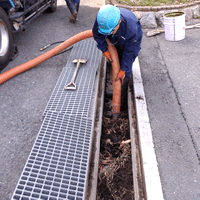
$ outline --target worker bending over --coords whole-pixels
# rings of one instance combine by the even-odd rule
[[[120,79],[122,81],[121,100],[122,105],[125,103],[127,95],[128,82],[130,78],[132,71],[132,65],[138,55],[141,48],[140,45],[141,45],[142,37],[143,33],[142,28],[140,23],[134,14],[130,11],[126,9],[122,8],[118,8],[114,6],[110,5],[105,5],[101,7],[97,15],[93,28],[93,34],[94,38],[97,43],[97,47],[101,50],[109,61],[112,62],[112,59],[108,50],[107,39],[116,47],[118,54],[120,65],[120,71],[115,79],[116,81]]]

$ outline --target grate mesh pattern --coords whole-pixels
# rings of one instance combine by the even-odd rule
[[[40,130],[19,181],[12,199],[14,200],[18,199],[25,200],[35,199],[54,200],[73,199],[80,200],[84,199],[85,186],[87,174],[87,170],[89,159],[89,155],[91,139],[91,135],[93,124],[92,120],[85,118],[66,115],[54,112],[48,112],[46,115]]]
[[[73,49],[69,59],[66,66],[63,70],[60,76],[52,94],[46,107],[44,113],[45,116],[48,111],[53,111],[60,112],[66,114],[76,115],[80,115],[87,118],[88,114],[94,85],[94,83],[96,76],[96,72],[100,64],[101,52],[96,48],[96,44],[94,40],[82,41],[76,44]],[[65,85],[66,85],[70,82],[72,78],[76,68],[76,64],[72,63],[72,61],[77,58],[88,59],[87,64],[81,64],[75,82],[76,86],[77,84],[77,88],[75,91],[69,90],[64,90]]]
[[[95,43],[94,39],[86,39],[88,40],[83,40],[75,44],[73,48],[69,58],[67,62],[66,67],[71,66],[73,66],[72,63],[73,60],[76,59],[88,59],[87,63],[86,64],[82,64],[90,68],[94,68],[97,69],[101,60],[101,52],[96,46],[96,41]]]
[[[73,200],[83,200],[85,196],[86,185],[88,173],[88,168],[91,145],[91,141],[93,130],[94,114],[92,119],[87,118],[93,93],[97,71],[100,64],[102,54],[96,47],[94,40],[86,40],[75,44],[66,66],[62,71],[52,94],[44,112],[44,120],[32,149],[17,186],[13,195],[12,200],[62,200],[66,199]],[[75,82],[77,86],[77,90],[73,91],[69,90],[64,90],[65,85],[70,82],[75,71],[76,65],[71,62],[76,58],[88,59],[87,63],[80,66]]]
[[[74,91],[68,90],[64,90],[65,85],[71,81],[71,77],[72,77],[75,69],[73,68],[64,68],[58,81],[47,105],[44,112],[45,116],[48,111],[53,111],[60,112],[66,114],[76,115],[80,115],[84,117],[87,117],[88,115],[94,84],[95,79],[96,75],[96,69],[90,69],[83,66],[84,67],[80,67],[77,76],[75,83],[77,85],[77,89]]]

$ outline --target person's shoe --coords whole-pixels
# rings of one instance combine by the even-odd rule
[[[74,5],[78,16],[79,7],[79,3],[74,3]],[[78,21],[77,16],[76,16],[74,21],[73,22],[73,23],[77,23]]]
[[[78,21],[78,20],[77,17],[73,22],[75,25]]]
[[[76,12],[74,12],[71,17],[69,21],[70,23],[74,23],[74,22],[76,19],[78,13]]]
[[[77,16],[78,12],[75,5],[72,0],[66,0],[66,1],[68,8],[71,13],[71,17],[69,21],[72,23],[73,23]]]

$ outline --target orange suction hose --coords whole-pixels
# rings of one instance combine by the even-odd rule
[[[120,67],[118,55],[117,51],[114,45],[111,45],[109,40],[107,38],[108,44],[108,50],[110,54],[113,61],[112,63],[112,67],[113,83],[113,98],[112,102],[113,106],[112,109],[112,113],[116,113],[116,114],[120,113],[121,101],[121,82],[120,80],[116,81],[115,80],[120,70]]]
[[[7,71],[0,75],[0,84],[1,84],[13,77],[27,70],[32,68],[37,65],[43,62],[57,54],[63,50],[76,43],[84,39],[88,38],[93,37],[93,35],[92,30],[89,30],[82,32],[70,38],[56,47],[45,53],[29,61],[18,66]]]

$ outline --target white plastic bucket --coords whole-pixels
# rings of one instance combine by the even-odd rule
[[[185,13],[183,12],[169,12],[171,13],[167,13],[164,15],[164,19],[165,35],[165,39],[171,41],[177,41],[181,40],[185,38]]]

